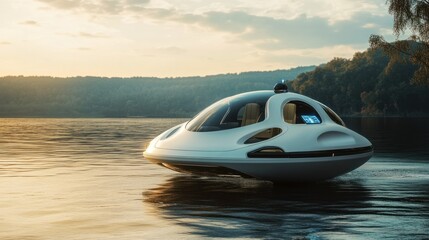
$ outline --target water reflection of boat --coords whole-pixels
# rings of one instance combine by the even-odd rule
[[[167,219],[176,219],[183,225],[193,230],[192,234],[202,237],[240,237],[263,238],[285,238],[286,236],[307,237],[316,231],[336,231],[345,232],[355,220],[354,217],[358,214],[366,213],[372,207],[368,200],[372,193],[358,182],[347,182],[339,181],[325,182],[308,185],[296,185],[276,186],[261,182],[234,179],[208,178],[185,175],[169,179],[166,183],[143,193],[143,201],[154,207],[159,215]]]
[[[231,175],[261,179],[276,182],[299,181],[314,181],[330,179],[353,170],[365,163],[372,155],[372,145],[366,138],[347,128],[341,118],[326,106],[312,99],[302,95],[288,92],[285,84],[275,86],[275,91],[257,91],[240,94],[219,101],[207,108],[190,121],[171,128],[154,139],[144,153],[144,157],[153,162],[176,171],[205,175],[213,175],[220,176]]]

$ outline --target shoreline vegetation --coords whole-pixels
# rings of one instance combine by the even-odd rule
[[[222,98],[243,92],[258,90],[270,90],[277,81],[286,79],[290,91],[306,95],[326,104],[343,117],[429,117],[429,86],[412,84],[411,78],[418,67],[406,59],[393,62],[381,49],[369,49],[365,51],[356,53],[352,59],[337,58],[319,66],[300,67],[284,70],[223,74],[200,77],[159,78],[149,77],[116,78],[96,77],[70,77],[66,78],[31,76],[10,76],[0,77],[0,117],[17,118],[31,117],[36,118],[98,118],[102,117],[113,118],[125,117],[166,118],[190,118],[212,103]]]

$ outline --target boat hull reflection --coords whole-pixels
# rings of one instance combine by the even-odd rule
[[[165,183],[155,188],[143,192],[143,201],[152,206],[159,215],[171,220],[176,220],[181,224],[192,229],[190,233],[204,238],[221,237],[282,238],[288,237],[309,238],[318,231],[347,232],[352,226],[357,209],[369,209],[371,205],[368,200],[371,194],[370,190],[358,182],[340,181],[323,182],[314,184],[302,184],[274,185],[270,182],[244,179],[209,178],[193,176],[178,176],[170,179]]]

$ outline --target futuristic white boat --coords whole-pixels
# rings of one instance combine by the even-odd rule
[[[308,97],[287,91],[287,86],[283,83],[279,83],[274,87],[274,91],[257,91],[240,94],[223,99],[206,108],[189,121],[171,128],[152,140],[143,155],[150,161],[176,171],[196,174],[221,176],[230,175],[279,182],[289,182],[318,181],[333,178],[351,171],[357,168],[369,160],[373,153],[372,145],[366,138],[347,128],[341,118],[328,107],[321,103]]]

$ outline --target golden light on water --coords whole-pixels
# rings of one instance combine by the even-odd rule
[[[416,238],[427,235],[426,227],[429,216],[427,201],[429,194],[426,187],[429,180],[429,174],[426,161],[428,128],[422,128],[424,119],[414,119],[412,124],[396,119],[352,119],[347,122],[348,127],[366,130],[366,135],[375,141],[377,151],[388,154],[375,156],[372,160],[357,170],[340,178],[319,184],[278,186],[255,180],[216,178],[192,176],[177,173],[149,162],[142,157],[143,146],[160,133],[184,121],[184,119],[0,119],[0,226],[0,239],[163,239],[176,238],[180,239],[225,238],[233,236],[237,238],[316,237],[334,238],[338,236],[380,238],[408,235]],[[385,134],[404,129],[404,125],[409,127],[402,134],[410,134],[412,141],[400,141],[393,135]],[[411,152],[399,153],[396,149],[410,149]]]

